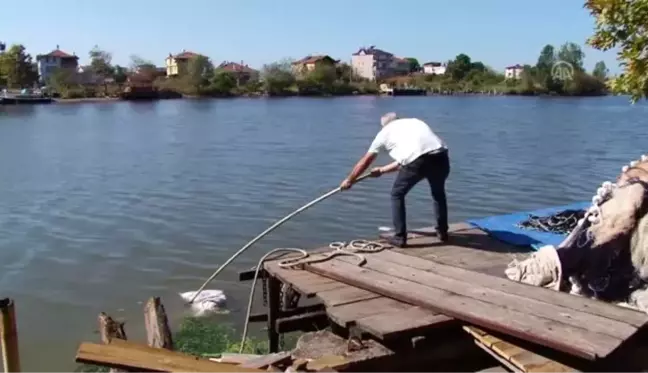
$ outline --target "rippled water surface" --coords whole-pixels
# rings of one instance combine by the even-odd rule
[[[623,165],[647,150],[648,105],[630,106],[626,98],[555,99],[490,97],[410,97],[396,98],[358,97],[327,99],[168,101],[153,103],[119,103],[0,108],[0,295],[16,298],[24,370],[72,370],[75,349],[81,340],[97,341],[96,316],[101,311],[126,319],[129,339],[143,338],[142,300],[154,295],[161,296],[173,321],[181,318],[184,311],[178,293],[196,288],[227,257],[278,218],[337,185],[369,145],[379,126],[379,116],[388,110],[424,119],[449,143],[452,167],[448,188],[451,221],[536,208],[588,199],[601,181],[614,177]],[[362,184],[309,210],[268,237],[234,263],[211,287],[226,291],[232,314],[222,317],[223,322],[240,323],[248,287],[235,281],[237,271],[252,266],[265,250],[277,247],[312,247],[329,241],[376,236],[378,226],[390,225],[389,192],[393,175]],[[423,183],[412,191],[408,201],[409,226],[431,225],[433,216],[427,188]]]

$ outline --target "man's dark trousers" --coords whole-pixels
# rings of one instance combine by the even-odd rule
[[[438,152],[434,152],[422,155],[412,162],[404,166],[402,166],[396,178],[391,192],[392,214],[395,231],[394,240],[400,244],[406,244],[407,238],[405,197],[410,190],[419,182],[424,179],[428,181],[434,201],[434,208],[437,219],[437,224],[436,229],[439,235],[447,234],[448,228],[448,223],[447,204],[445,190],[445,183],[450,171],[450,163],[447,149]]]

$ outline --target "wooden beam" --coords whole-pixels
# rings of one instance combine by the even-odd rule
[[[76,354],[76,362],[89,364],[100,365],[126,370],[166,372],[261,372],[261,370],[241,367],[236,365],[219,363],[185,354],[125,341],[115,341],[109,344],[98,344],[86,342],[81,343]]]
[[[172,334],[168,322],[164,307],[161,302],[159,297],[152,297],[147,302],[144,309],[144,314],[146,331],[148,343],[150,347],[164,348],[169,350],[173,350],[173,345]]]
[[[19,350],[17,330],[17,325],[15,313],[15,304],[10,298],[0,299],[0,344],[2,347],[2,354],[4,370],[6,372],[20,372],[21,370]]]
[[[267,332],[268,333],[269,349],[270,354],[279,352],[279,334],[276,329],[276,321],[278,318],[280,311],[280,294],[281,282],[275,277],[271,276],[267,279],[268,309]]]

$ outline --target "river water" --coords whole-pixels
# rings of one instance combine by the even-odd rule
[[[227,257],[274,221],[313,198],[337,186],[379,130],[379,116],[389,110],[426,120],[449,145],[452,165],[448,188],[451,221],[588,200],[601,182],[617,175],[623,165],[647,151],[648,104],[630,105],[625,97],[569,99],[498,97],[357,97],[322,99],[175,100],[150,103],[75,104],[0,108],[0,295],[16,299],[24,370],[72,370],[75,350],[81,340],[97,341],[96,318],[101,310],[125,321],[129,339],[143,338],[142,302],[151,296],[161,296],[174,323],[186,313],[177,293],[195,289]],[[312,247],[332,241],[375,236],[379,226],[390,225],[389,190],[393,175],[364,183],[304,213],[258,244],[223,273],[211,287],[226,291],[231,315],[221,316],[223,322],[240,324],[249,285],[235,282],[237,270],[251,267],[264,251],[277,247]],[[412,191],[408,201],[409,226],[432,225],[432,209],[427,188],[423,183]]]

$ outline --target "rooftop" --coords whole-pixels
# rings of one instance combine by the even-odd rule
[[[376,48],[373,45],[368,48],[364,47],[361,48],[355,53],[352,55],[359,55],[363,53],[366,55],[383,54],[393,56],[393,54],[380,49]]]
[[[44,57],[68,58],[78,59],[78,56],[64,52],[64,51],[60,50],[58,45],[57,44],[57,48],[46,54],[38,55],[37,54],[37,59],[40,59]]]
[[[293,65],[302,64],[309,64],[314,63],[328,59],[331,60],[336,63],[340,60],[336,60],[331,57],[327,55],[309,55],[299,60],[292,63]]]

